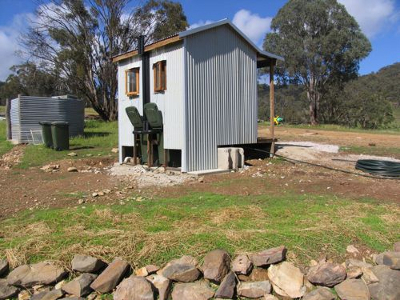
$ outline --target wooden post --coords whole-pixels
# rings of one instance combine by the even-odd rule
[[[169,150],[164,149],[164,169],[165,173],[167,171],[168,161],[168,155],[167,151]]]
[[[7,127],[6,136],[7,134],[6,138],[9,140],[13,139],[12,138],[11,117],[11,100],[7,98],[6,101],[6,112],[5,116],[6,120],[6,129]]]
[[[275,108],[274,81],[274,68],[276,60],[272,59],[270,61],[270,131],[272,140],[271,147],[271,151],[270,157],[273,157],[275,152],[275,138],[274,129],[275,125],[274,122],[275,112]]]

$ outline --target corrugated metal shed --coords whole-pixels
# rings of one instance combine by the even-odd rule
[[[186,151],[187,171],[214,169],[218,167],[217,154],[217,146],[252,143],[257,143],[257,52],[228,26],[220,26],[188,36],[185,45],[186,51],[187,109],[186,124],[187,128],[186,139]]]
[[[18,143],[27,143],[31,142],[31,130],[41,130],[40,121],[63,121],[69,123],[70,136],[82,135],[84,131],[84,101],[72,98],[56,98],[27,96],[19,96],[21,97],[11,100],[11,118],[12,140]]]

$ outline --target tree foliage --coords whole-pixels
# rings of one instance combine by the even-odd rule
[[[371,44],[361,31],[355,19],[347,13],[346,8],[335,0],[290,0],[278,13],[271,23],[272,32],[267,34],[264,43],[264,49],[283,55],[286,61],[278,66],[277,73],[280,82],[300,84],[305,87],[309,104],[310,121],[313,125],[318,123],[320,101],[326,92],[329,84],[343,87],[344,82],[356,78],[360,60],[366,57],[371,50]]]
[[[165,35],[173,34],[177,29],[182,30],[186,28],[187,23],[180,4],[162,0],[146,2],[144,6],[127,0],[53,0],[39,6],[36,12],[36,19],[32,23],[28,33],[21,40],[31,56],[37,61],[43,62],[53,72],[58,73],[64,80],[70,92],[90,101],[92,106],[104,120],[115,120],[117,116],[117,67],[112,61],[112,57],[135,47],[138,35],[145,34],[148,42]],[[166,28],[160,29],[164,23],[177,25]],[[128,12],[129,7],[135,7]],[[144,9],[151,6],[153,9]]]

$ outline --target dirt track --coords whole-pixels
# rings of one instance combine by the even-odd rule
[[[108,175],[107,168],[115,163],[113,158],[90,158],[74,160],[68,159],[54,163],[61,165],[59,171],[52,173],[46,173],[38,167],[26,170],[15,168],[8,169],[0,168],[0,189],[1,193],[0,210],[0,220],[15,213],[28,209],[76,206],[81,199],[88,203],[110,204],[118,202],[132,194],[140,194],[151,198],[155,196],[166,197],[174,196],[179,197],[186,193],[197,192],[202,192],[235,195],[256,195],[265,194],[278,195],[284,192],[293,192],[299,194],[310,193],[350,199],[368,198],[400,203],[400,180],[390,180],[374,179],[337,172],[313,166],[280,162],[271,164],[268,160],[262,161],[255,160],[247,162],[251,165],[245,172],[232,173],[220,175],[208,176],[202,180],[183,185],[171,187],[155,187],[139,191],[134,182]],[[336,143],[343,146],[356,145],[367,145],[371,142],[378,143],[383,147],[400,147],[400,136],[357,133],[350,133],[296,129],[284,129],[278,128],[277,135],[283,140],[305,140],[328,143]],[[82,172],[76,173],[67,173],[68,166],[76,166]],[[107,194],[93,197],[91,193],[100,192],[104,190],[111,190]]]

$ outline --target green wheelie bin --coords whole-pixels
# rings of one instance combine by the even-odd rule
[[[69,123],[67,122],[52,122],[51,125],[51,129],[53,144],[53,148],[58,151],[64,150],[68,150],[69,148]]]
[[[51,129],[51,125],[52,123],[47,121],[43,121],[38,123],[42,126],[42,132],[43,142],[45,146],[45,147],[52,148],[53,148],[53,142]]]

